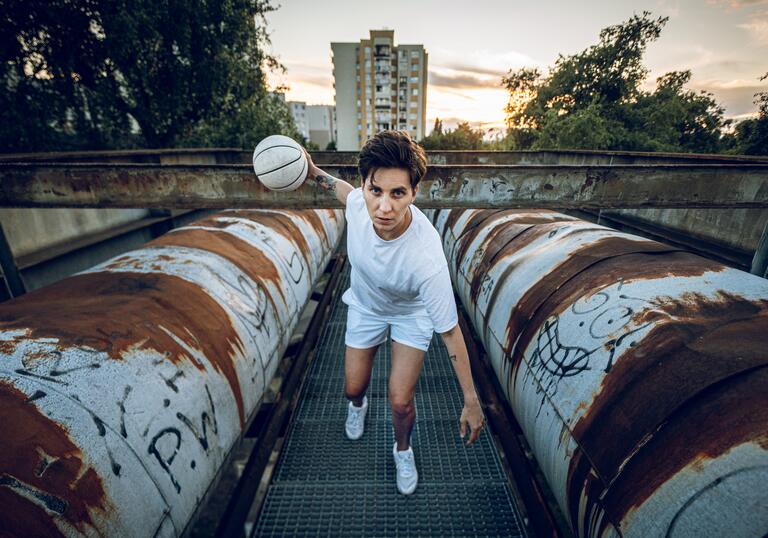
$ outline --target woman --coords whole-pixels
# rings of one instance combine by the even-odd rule
[[[374,355],[391,327],[392,353],[389,394],[395,440],[393,454],[397,469],[397,490],[404,495],[415,491],[418,479],[410,437],[415,420],[414,392],[433,331],[440,332],[464,395],[464,405],[460,420],[460,434],[463,439],[469,426],[469,445],[479,437],[484,420],[473,382],[464,341],[460,328],[446,260],[438,233],[424,214],[413,204],[427,166],[425,151],[403,131],[383,131],[370,138],[360,152],[358,165],[363,185],[356,189],[346,182],[333,177],[316,167],[309,156],[308,178],[335,195],[346,207],[348,257],[352,267],[350,286],[341,299],[349,306],[345,339],[345,392],[349,402],[345,431],[349,439],[359,439],[363,434],[368,402],[365,393],[370,381]]]

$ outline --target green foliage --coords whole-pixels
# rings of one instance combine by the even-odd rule
[[[32,151],[75,148],[168,147],[181,144],[250,146],[268,133],[297,134],[286,105],[271,98],[267,92],[264,69],[281,69],[276,59],[263,52],[268,41],[265,14],[275,9],[268,0],[166,0],[0,0],[2,45],[2,76],[5,90],[0,97],[0,119],[7,127],[0,136],[3,149],[11,151]]]
[[[326,151],[337,151],[337,146],[336,141],[332,140],[326,145],[325,150]]]
[[[755,93],[755,104],[758,105],[758,114],[757,118],[743,120],[735,126],[734,139],[732,153],[748,155],[768,155],[768,91]],[[764,80],[768,79],[768,72],[759,79]]]
[[[432,132],[419,143],[427,150],[474,150],[483,149],[484,145],[483,139],[485,132],[481,129],[473,129],[468,122],[460,122],[454,130],[444,130],[441,119],[437,118]]]
[[[525,68],[509,72],[501,81],[511,95],[505,111],[508,129],[507,146],[511,149],[587,149],[653,151],[714,152],[726,150],[728,142],[723,136],[723,130],[730,122],[724,119],[724,109],[718,105],[711,94],[686,90],[684,86],[690,81],[691,71],[670,72],[657,79],[656,89],[650,93],[641,87],[649,72],[643,63],[643,56],[648,44],[659,37],[668,18],[652,18],[650,13],[645,12],[622,23],[602,30],[597,44],[571,56],[560,56],[546,78],[536,69]]]

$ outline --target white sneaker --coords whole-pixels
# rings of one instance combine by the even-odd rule
[[[400,493],[406,495],[413,493],[415,491],[418,481],[418,474],[415,463],[415,459],[413,451],[411,447],[404,451],[397,451],[397,442],[393,447],[393,454],[397,469],[397,488]]]
[[[348,405],[348,415],[346,421],[345,428],[347,437],[352,440],[357,440],[364,434],[364,422],[368,407],[368,403],[367,396],[364,396],[362,407],[357,407],[350,401]]]

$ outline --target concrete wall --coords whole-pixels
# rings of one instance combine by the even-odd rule
[[[614,214],[673,230],[692,236],[698,239],[720,243],[734,249],[752,252],[756,249],[763,230],[768,222],[768,209],[648,209],[630,209],[608,212],[608,214]]]
[[[48,209],[13,208],[0,208],[0,220],[13,254],[17,258],[43,251],[53,246],[72,241],[83,236],[106,231],[125,224],[147,217],[150,211],[146,209]]]

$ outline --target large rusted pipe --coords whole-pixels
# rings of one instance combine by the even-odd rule
[[[665,245],[552,212],[455,210],[434,212],[433,218],[442,236],[457,290],[482,339],[508,400],[564,513],[578,536],[764,536],[768,524],[768,281]]]
[[[0,306],[0,533],[20,536],[89,535],[116,536],[171,536],[180,535],[262,397],[315,282],[340,239],[344,221],[341,211],[227,211],[198,221],[167,234],[141,248]]]

